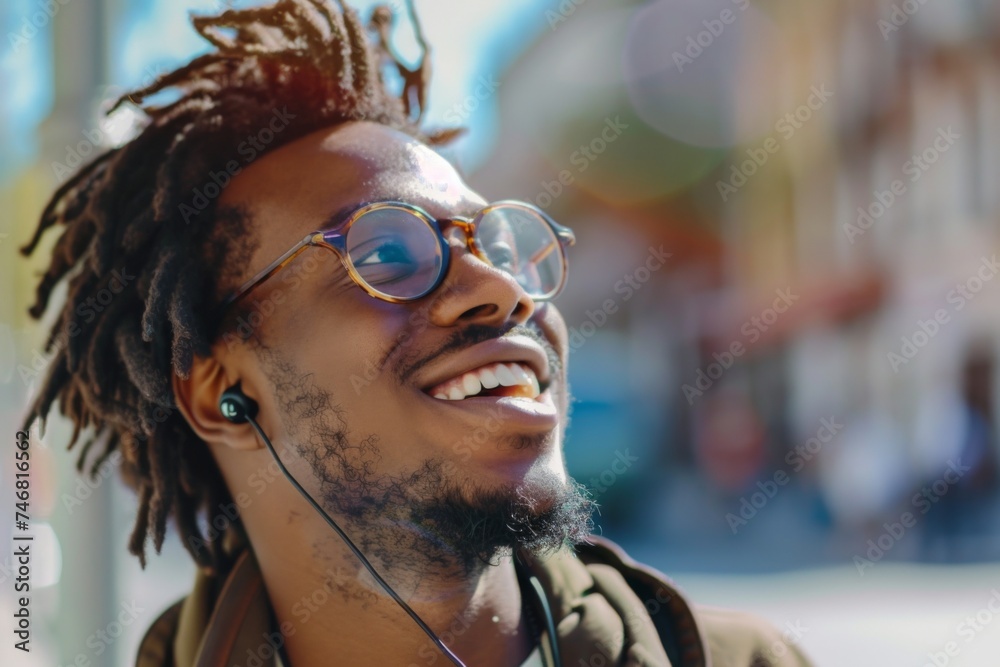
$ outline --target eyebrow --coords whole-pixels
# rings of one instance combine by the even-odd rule
[[[349,204],[328,215],[319,228],[321,232],[332,228],[341,222],[355,211],[371,202],[362,201]]]

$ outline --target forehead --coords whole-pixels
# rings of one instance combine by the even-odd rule
[[[307,234],[320,228],[331,214],[368,201],[394,199],[421,206],[434,216],[466,215],[474,212],[486,202],[465,184],[450,163],[424,144],[398,131],[371,122],[351,122],[332,129],[325,129],[305,136],[260,157],[237,174],[223,195],[220,204],[241,207],[250,213],[258,243],[248,272],[269,262]]]

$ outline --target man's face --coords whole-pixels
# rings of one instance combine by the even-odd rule
[[[294,475],[330,509],[366,528],[369,548],[387,547],[404,530],[414,536],[432,530],[453,550],[466,538],[460,518],[481,512],[480,523],[495,517],[497,532],[477,548],[481,552],[518,544],[519,537],[506,535],[512,512],[528,524],[512,530],[539,533],[531,521],[560,522],[575,537],[586,505],[565,470],[562,447],[569,402],[565,371],[568,354],[566,325],[551,303],[535,303],[510,275],[488,265],[467,250],[463,231],[448,224],[443,228],[452,256],[446,279],[435,293],[402,305],[373,298],[356,285],[333,252],[312,247],[246,297],[241,308],[259,314],[244,320],[253,326],[255,342],[232,346],[233,336],[225,336],[221,347],[235,353],[261,407],[261,423]],[[402,134],[373,123],[358,122],[311,134],[263,157],[235,178],[221,203],[243,207],[250,215],[257,244],[240,277],[250,278],[310,232],[322,228],[333,215],[376,200],[396,200],[419,206],[436,218],[471,217],[488,202],[468,188],[450,164],[426,146]],[[545,390],[538,398],[484,397],[453,401],[432,397],[430,390],[441,383],[499,359],[531,366]],[[371,526],[385,526],[384,539]]]

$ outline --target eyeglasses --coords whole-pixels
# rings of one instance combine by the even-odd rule
[[[311,245],[325,248],[337,254],[353,281],[373,297],[395,303],[417,300],[436,289],[447,274],[451,252],[441,229],[443,223],[453,223],[465,232],[467,248],[479,259],[510,274],[534,301],[542,301],[555,297],[565,284],[568,268],[566,248],[576,242],[572,230],[557,223],[534,205],[517,201],[501,201],[485,207],[472,218],[435,219],[419,207],[396,201],[385,201],[363,205],[334,227],[311,233],[239,288],[223,305],[227,308],[286,266]]]

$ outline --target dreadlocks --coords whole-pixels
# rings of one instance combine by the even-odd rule
[[[23,254],[30,256],[49,227],[63,225],[29,313],[38,320],[46,311],[55,286],[67,280],[67,300],[50,332],[45,349],[52,357],[48,373],[26,417],[25,429],[38,420],[42,429],[53,402],[74,425],[70,448],[85,434],[76,467],[95,476],[98,467],[118,450],[123,476],[138,494],[139,508],[128,549],[145,565],[145,543],[151,535],[157,553],[162,547],[168,518],[173,514],[182,541],[199,566],[212,569],[222,565],[221,541],[203,536],[198,516],[230,500],[225,484],[209,451],[175,408],[171,372],[187,378],[195,355],[209,356],[220,297],[233,287],[238,259],[252,251],[238,233],[248,223],[245,214],[213,205],[214,198],[198,210],[191,206],[192,194],[211,175],[231,165],[242,142],[262,131],[278,110],[293,121],[267,146],[269,150],[315,130],[353,120],[376,121],[434,145],[450,139],[454,131],[423,135],[382,80],[378,57],[356,12],[339,0],[282,0],[265,7],[226,10],[218,16],[192,17],[193,26],[215,49],[147,86],[119,98],[110,111],[129,100],[146,113],[142,131],[129,143],[101,154],[55,192]],[[163,92],[174,98],[157,106],[145,101]],[[96,442],[100,453],[87,457]]]

